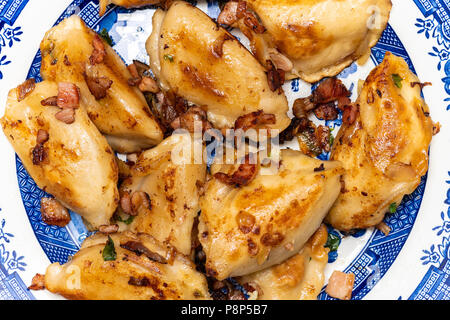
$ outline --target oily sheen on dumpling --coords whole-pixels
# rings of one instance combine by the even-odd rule
[[[258,111],[275,115],[276,123],[266,125],[265,128],[283,130],[289,125],[290,121],[287,115],[288,107],[286,97],[278,91],[272,92],[269,87],[267,77],[264,69],[253,56],[228,32],[224,28],[220,27],[199,9],[185,2],[175,1],[166,12],[158,9],[153,16],[153,29],[146,46],[150,57],[150,65],[161,87],[165,92],[171,90],[183,98],[205,108],[208,119],[216,129],[234,128],[235,122],[239,117]]]
[[[47,290],[61,295],[69,299],[84,300],[201,300],[210,299],[206,280],[204,276],[195,269],[195,265],[186,257],[180,253],[170,256],[173,252],[150,236],[145,234],[134,234],[129,231],[108,236],[98,233],[86,239],[81,248],[66,264],[53,263],[47,268],[45,276],[45,286]],[[115,256],[111,254],[111,246],[114,246]],[[108,244],[109,236],[113,242]],[[107,255],[103,254],[104,250],[107,250]]]
[[[325,216],[340,192],[340,180],[343,170],[338,161],[325,162],[306,156],[299,151],[289,150],[281,150],[280,167],[276,174],[262,175],[260,165],[256,177],[247,185],[238,187],[226,184],[216,178],[211,179],[206,185],[205,194],[200,201],[201,212],[199,222],[199,238],[206,256],[206,269],[208,274],[221,280],[231,276],[240,276],[252,273],[280,263],[298,253],[310,237],[320,226]],[[235,172],[236,165],[220,165],[211,169],[213,175],[219,172],[227,174]]]
[[[128,80],[132,77],[125,64],[113,49],[92,30],[86,26],[79,16],[73,15],[48,31],[41,43],[40,47],[42,54],[41,76],[46,80],[71,82],[76,84],[79,88],[89,116],[98,128],[106,137],[113,150],[123,153],[129,153],[138,152],[158,144],[163,138],[162,130],[152,114],[142,93],[135,87],[129,85]],[[103,97],[97,99],[92,93],[88,85],[88,81],[95,81],[100,79],[107,82],[111,81],[110,87],[106,90]],[[94,63],[90,61],[94,51],[93,41],[101,41],[105,50],[105,55],[102,62]]]
[[[327,241],[328,234],[326,226],[322,225],[308,241],[299,253],[280,264],[266,269],[237,279],[237,281],[245,286],[247,285],[255,288],[256,299],[261,300],[316,300],[324,284],[325,277],[324,270],[328,262],[328,255],[329,249],[324,247]]]
[[[327,221],[338,229],[346,231],[374,226],[381,222],[391,206],[400,204],[403,196],[412,193],[418,186],[422,177],[428,171],[428,151],[433,133],[433,124],[428,106],[421,96],[421,88],[419,80],[409,69],[408,65],[403,59],[387,52],[384,61],[372,71],[366,80],[357,101],[360,112],[352,125],[344,124],[337,135],[330,159],[341,161],[346,171],[343,180],[345,187],[327,217]]]
[[[390,0],[320,0],[316,1],[306,0],[246,0],[247,7],[257,15],[266,30],[262,33],[257,33],[245,23],[242,19],[236,24],[251,41],[252,51],[262,64],[267,65],[267,60],[272,60],[277,67],[280,60],[279,52],[290,61],[289,66],[286,70],[288,79],[299,77],[308,82],[315,82],[323,78],[337,75],[346,67],[363,56],[370,54],[370,50],[378,41],[387,24],[392,5]]]
[[[42,106],[41,101],[58,94],[58,86],[55,82],[46,81],[36,84],[35,89],[19,102],[18,97],[18,89],[12,89],[9,93],[4,117],[0,120],[5,135],[22,161],[28,172],[39,187],[54,196],[68,208],[78,213],[95,228],[108,223],[117,206],[119,198],[117,187],[118,171],[113,152],[105,139],[99,132],[86,113],[84,101],[80,98],[80,107],[75,110],[75,121],[69,125],[54,117],[61,109],[55,106]],[[43,145],[45,154],[44,161],[37,163],[33,158],[33,150],[37,143],[37,136],[40,129],[48,133],[48,140]]]
[[[131,195],[135,192],[144,192],[149,196],[150,206],[140,208],[128,229],[137,232],[150,234],[160,241],[172,245],[184,254],[189,255],[191,251],[192,239],[191,239],[194,222],[199,210],[199,187],[204,184],[206,176],[206,162],[195,163],[193,148],[193,140],[190,134],[174,134],[156,147],[142,153],[131,170],[132,175],[121,184],[120,191],[123,195],[126,191]],[[183,150],[187,153],[177,160],[173,153]],[[185,145],[189,148],[184,149]]]

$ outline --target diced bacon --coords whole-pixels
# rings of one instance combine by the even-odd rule
[[[51,225],[55,225],[61,227],[66,226],[71,220],[70,214],[66,208],[57,200],[53,198],[47,198],[45,197],[41,199],[41,210],[42,219],[46,224]]]
[[[27,288],[30,290],[41,290],[45,289],[45,275],[43,275],[38,273],[33,277],[31,285]]]
[[[75,109],[79,108],[79,90],[78,88],[75,84],[67,82],[59,82],[58,85],[57,106],[63,109]]]
[[[231,1],[227,3],[226,4],[219,15],[217,19],[218,24],[226,25],[230,26],[238,20],[237,16],[238,2],[234,1]]]
[[[27,79],[27,80],[17,87],[17,97],[18,102],[19,102],[26,98],[35,88],[35,79],[33,78],[29,79]]]
[[[93,65],[98,64],[103,62],[106,55],[106,52],[104,44],[102,39],[96,34],[93,39],[93,42],[92,42],[94,49],[91,56],[89,60],[91,65]]]
[[[344,300],[350,300],[351,298],[355,277],[354,273],[348,273],[348,274],[338,271],[334,271],[330,278],[327,286],[325,292],[330,296],[337,299]]]

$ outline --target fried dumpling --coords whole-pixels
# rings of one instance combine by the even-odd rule
[[[41,75],[46,80],[74,82],[79,88],[89,116],[98,128],[106,137],[112,148],[116,151],[123,153],[139,152],[157,144],[163,139],[162,130],[153,116],[142,93],[137,88],[128,84],[128,80],[132,77],[125,64],[112,48],[93,31],[87,27],[79,17],[74,15],[64,20],[59,24],[47,32],[40,46],[42,57]]]
[[[119,198],[117,187],[118,171],[113,152],[107,142],[89,118],[85,110],[84,100],[80,98],[79,107],[67,112],[56,106],[48,105],[44,106],[42,101],[49,98],[57,97],[59,89],[57,83],[46,81],[35,84],[29,79],[26,83],[10,91],[8,96],[5,114],[1,121],[3,131],[29,173],[39,187],[54,196],[68,208],[78,213],[95,228],[104,224],[109,224],[109,220],[117,206]],[[65,113],[73,116],[71,124]]]
[[[236,279],[240,283],[246,288],[254,291],[256,299],[261,300],[316,300],[324,284],[325,277],[324,270],[328,262],[328,255],[329,249],[324,247],[326,243],[328,234],[326,227],[323,224],[308,241],[299,253],[280,264],[264,270]]]
[[[161,2],[161,0],[100,0],[100,9],[99,13],[102,17],[106,11],[106,7],[110,4],[114,4],[123,7],[128,8],[132,8],[139,7],[147,5],[157,4]]]
[[[288,107],[287,100],[280,90],[271,91],[265,70],[252,55],[229,33],[225,29],[220,27],[199,9],[187,3],[178,1],[173,3],[167,11],[157,10],[153,17],[153,31],[146,44],[150,59],[150,66],[164,91],[172,91],[179,96],[205,109],[209,120],[216,129],[234,128],[236,120],[240,117],[255,112],[260,112],[273,117],[269,123],[261,127],[265,128],[283,130],[289,125],[290,121],[287,115]]]
[[[221,280],[231,276],[243,276],[276,265],[296,254],[319,227],[328,211],[338,196],[341,187],[340,178],[343,173],[342,165],[338,161],[325,162],[306,156],[298,151],[281,149],[280,166],[276,174],[262,175],[261,164],[257,164],[254,179],[239,187],[225,183],[221,177],[232,173],[234,178],[252,169],[239,167],[236,171],[236,165],[224,165],[210,168],[214,178],[207,182],[204,196],[200,198],[199,238],[206,256],[206,270],[209,275]]]
[[[250,40],[253,53],[263,65],[267,65],[267,61],[271,61],[276,67],[285,70],[287,79],[299,77],[308,82],[315,82],[325,77],[335,76],[354,61],[370,53],[370,49],[376,44],[387,24],[392,4],[390,0],[322,0],[318,1],[304,0],[247,0],[245,5],[243,1],[229,3],[225,8],[224,14],[218,19],[219,23],[233,22],[232,25],[238,26]],[[235,18],[230,20],[229,15],[234,13]],[[257,19],[254,14],[260,19],[261,25]]]
[[[429,108],[421,96],[421,85],[418,78],[409,69],[407,64],[403,59],[388,52],[383,62],[372,71],[366,80],[356,103],[360,111],[352,125],[344,124],[337,135],[332,151],[331,159],[342,161],[346,172],[343,178],[345,188],[328,215],[327,219],[335,228],[347,231],[358,228],[368,228],[381,222],[392,204],[400,204],[403,196],[412,193],[417,187],[428,168],[428,149],[433,135],[433,123],[430,117]]]
[[[179,253],[175,255],[151,236],[143,234],[134,234],[129,231],[108,236],[98,233],[85,240],[80,250],[65,264],[53,263],[47,268],[45,276],[45,285],[46,289],[70,299],[85,300],[166,300],[199,300],[209,299],[208,287],[205,277],[195,269],[195,265],[186,257]]]
[[[206,162],[195,163],[194,155],[191,151],[194,143],[190,134],[174,134],[156,147],[142,153],[131,170],[132,176],[122,183],[120,190],[122,197],[130,197],[131,210],[135,209],[133,222],[129,225],[129,229],[136,232],[142,232],[150,234],[160,241],[171,244],[182,253],[188,255],[191,250],[191,239],[194,220],[197,216],[199,211],[199,187],[203,186],[206,178]],[[133,203],[142,202],[138,200],[133,200],[137,197],[149,197],[143,200],[149,202],[142,205],[133,207]],[[175,158],[174,152],[188,152],[179,159]],[[189,148],[183,150],[185,146]]]

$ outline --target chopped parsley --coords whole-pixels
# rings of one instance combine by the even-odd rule
[[[389,207],[389,212],[392,214],[396,212],[397,210],[397,205],[394,201],[394,203],[391,203]]]
[[[330,147],[333,146],[333,145],[335,138],[331,132],[330,130],[329,138],[329,142],[328,140]]]
[[[127,219],[123,219],[118,213],[116,216],[115,214],[115,220],[121,222],[122,222],[128,225],[132,223],[135,217],[130,215]]]
[[[104,261],[112,261],[116,260],[117,255],[115,250],[114,243],[110,236],[108,236],[108,240],[103,250],[102,255]]]
[[[106,28],[104,28],[100,31],[99,35],[111,46],[113,45],[113,41],[108,32]]]
[[[173,55],[167,54],[165,55],[164,56],[164,60],[167,60],[165,61],[169,60],[171,62],[175,61],[174,60],[174,59]]]
[[[394,82],[394,83],[397,87],[401,89],[402,88],[402,84],[403,78],[402,78],[397,74],[392,74],[392,78]]]
[[[329,233],[328,236],[325,246],[326,247],[330,249],[330,252],[337,251],[338,248],[340,244],[341,240],[339,236],[331,233]]]

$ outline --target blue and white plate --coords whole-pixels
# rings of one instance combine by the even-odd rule
[[[387,236],[376,230],[370,229],[345,237],[335,230],[329,230],[342,240],[338,250],[330,254],[326,273],[327,279],[334,269],[356,274],[353,299],[450,299],[450,69],[450,4],[448,0],[393,0],[393,8],[389,24],[378,44],[372,51],[371,58],[363,67],[355,63],[345,70],[339,76],[352,91],[354,99],[358,80],[364,79],[375,65],[381,62],[387,50],[404,57],[423,82],[432,82],[433,86],[424,88],[424,97],[430,107],[433,120],[441,122],[442,130],[433,140],[430,150],[430,169],[415,193],[405,197],[395,214],[388,216],[385,221],[393,231]],[[64,228],[49,226],[41,221],[39,206],[44,192],[37,187],[24,168],[4,136],[0,134],[0,286],[0,299],[49,299],[58,297],[45,291],[28,292],[27,287],[36,273],[43,273],[50,262],[64,262],[78,250],[87,233],[78,214],[72,213],[72,222]],[[2,115],[8,91],[29,77],[39,78],[40,61],[39,44],[47,30],[67,16],[77,14],[96,32],[106,28],[114,41],[114,47],[128,64],[134,59],[147,61],[144,44],[151,31],[151,18],[155,8],[133,10],[111,7],[101,19],[98,15],[98,1],[84,0],[0,0],[0,115]],[[312,87],[301,81],[295,80],[284,85],[290,103],[296,98],[308,95]],[[219,12],[216,1],[208,0],[193,3],[215,19]],[[340,119],[326,124],[331,127],[339,127]],[[332,299],[322,291],[319,299]],[[245,43],[241,34],[235,34]]]

